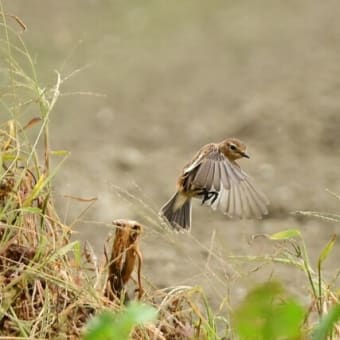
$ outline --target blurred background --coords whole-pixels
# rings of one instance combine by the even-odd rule
[[[177,285],[203,285],[211,299],[218,304],[227,293],[231,299],[242,295],[253,282],[266,280],[272,277],[285,281],[291,291],[298,294],[307,283],[296,271],[270,263],[231,260],[228,256],[276,254],[281,246],[252,235],[269,234],[295,228],[301,230],[314,265],[324,245],[339,228],[336,224],[294,215],[296,210],[313,210],[325,212],[339,212],[339,202],[326,189],[340,193],[339,169],[340,143],[340,22],[338,18],[340,3],[336,1],[197,1],[147,1],[83,0],[65,1],[4,1],[5,11],[20,17],[29,28],[22,34],[36,62],[39,80],[48,86],[55,82],[55,69],[64,77],[72,75],[61,87],[62,94],[52,115],[52,148],[69,150],[72,154],[59,173],[54,188],[61,216],[75,227],[75,238],[91,242],[100,256],[107,236],[112,231],[111,220],[118,218],[136,219],[145,224],[142,248],[144,259],[144,276],[158,287]],[[193,209],[193,226],[191,234],[173,234],[158,227],[157,211],[174,192],[176,179],[184,165],[202,145],[223,140],[227,137],[237,137],[247,143],[251,159],[241,161],[241,165],[253,178],[271,201],[269,216],[260,221],[234,221],[195,202]],[[331,278],[338,269],[339,244],[326,263],[326,271]],[[87,209],[88,204],[65,198],[64,194],[99,200]]]

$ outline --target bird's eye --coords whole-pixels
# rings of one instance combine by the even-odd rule
[[[237,150],[236,146],[233,144],[230,145],[230,150],[235,151]]]

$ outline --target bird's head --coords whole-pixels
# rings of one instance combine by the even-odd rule
[[[227,139],[221,143],[221,149],[224,154],[228,159],[232,160],[236,160],[242,158],[250,158],[248,154],[247,153],[247,147],[244,143],[239,140],[235,138],[229,138],[231,139]]]

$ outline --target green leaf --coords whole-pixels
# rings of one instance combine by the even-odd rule
[[[156,319],[157,315],[156,309],[150,306],[132,301],[127,307],[127,308],[118,313],[114,313],[106,311],[92,319],[88,324],[85,333],[84,340],[122,340],[129,339],[129,336],[135,326],[147,323]]]
[[[44,188],[47,182],[46,176],[43,173],[39,178],[37,182],[33,188],[30,194],[25,199],[22,205],[25,208],[29,207],[34,199],[37,197]]]
[[[76,250],[76,252],[79,248],[79,241],[74,241],[72,242],[67,244],[63,247],[60,248],[53,253],[52,254],[48,259],[47,257],[48,262],[52,262],[56,260],[58,258],[65,256],[65,255],[73,250]]]
[[[3,152],[2,155],[2,160],[5,161],[11,161],[17,158],[18,157],[14,154],[9,152]]]
[[[8,288],[3,290],[2,292],[0,314],[0,321],[2,321],[4,316],[6,315],[8,309],[14,304],[15,300],[20,293],[20,291],[17,287],[13,288],[13,287],[8,289]]]
[[[301,237],[301,233],[299,230],[295,229],[290,229],[288,230],[282,231],[271,235],[271,236],[268,237],[273,240],[285,240],[298,237]]]
[[[301,327],[304,317],[304,310],[295,300],[287,296],[279,283],[273,282],[269,282],[260,286],[249,292],[242,304],[236,310],[234,316],[234,324],[237,335],[241,338],[248,338],[266,340],[286,338],[298,338],[301,334]]]
[[[318,325],[313,330],[311,339],[314,340],[325,340],[333,328],[334,324],[340,319],[340,304],[335,304],[330,310],[327,315],[323,317]]]
[[[152,307],[148,305],[143,304],[134,302],[132,302],[128,307],[125,312],[120,315],[121,316],[121,320],[119,321],[127,321],[125,322],[132,320],[136,324],[143,324],[150,321],[155,319],[157,316],[157,311]]]
[[[113,335],[114,335],[113,329],[112,329],[115,322],[115,315],[111,312],[106,311],[97,316],[91,320],[90,321],[87,326],[84,338],[84,340],[94,340],[98,339],[99,340],[103,339],[104,340],[113,339]]]
[[[331,251],[332,250],[336,240],[336,235],[334,234],[331,239],[327,244],[322,251],[318,260],[318,266],[320,267],[321,265],[325,260],[328,256]]]
[[[18,209],[18,211],[25,212],[33,214],[39,214],[39,216],[42,212],[40,208],[34,207],[25,207]]]
[[[50,155],[61,156],[69,156],[70,154],[70,152],[66,150],[51,150],[50,153]]]
[[[76,241],[73,247],[73,252],[77,265],[80,265],[81,263],[82,255],[80,242],[78,241]]]

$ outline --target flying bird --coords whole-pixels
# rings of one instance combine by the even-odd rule
[[[200,199],[202,204],[209,206],[214,210],[218,209],[231,218],[255,218],[259,219],[268,213],[267,206],[269,203],[265,195],[255,187],[252,180],[240,167],[236,160],[243,158],[250,158],[247,152],[247,146],[242,142],[235,138],[229,138],[219,143],[210,143],[202,147],[188,164],[184,168],[177,181],[177,191],[165,205],[161,208],[160,215],[165,217],[173,228],[179,230],[189,230],[191,226],[191,199],[196,198]]]

